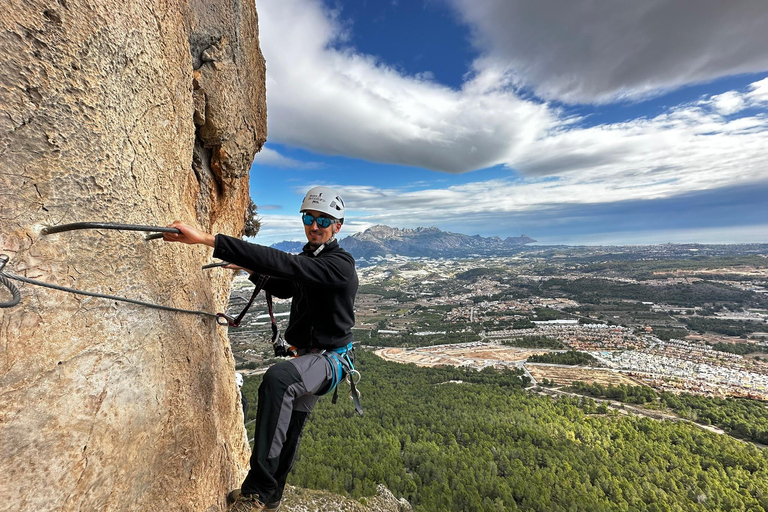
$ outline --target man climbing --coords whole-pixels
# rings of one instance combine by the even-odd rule
[[[250,469],[240,489],[233,490],[228,497],[229,511],[276,511],[279,506],[287,476],[293,464],[304,425],[318,398],[338,382],[341,371],[340,358],[351,358],[354,317],[353,309],[358,282],[353,256],[339,247],[335,237],[344,222],[345,205],[335,190],[327,187],[314,187],[307,192],[300,209],[308,242],[299,256],[220,234],[214,236],[177,221],[172,224],[181,234],[165,233],[164,240],[192,244],[204,244],[215,248],[212,255],[249,271],[254,282],[269,276],[263,289],[279,298],[292,298],[289,323],[285,333],[285,340],[298,350],[298,357],[273,365],[265,374],[259,390],[255,431],[255,442],[250,461]]]

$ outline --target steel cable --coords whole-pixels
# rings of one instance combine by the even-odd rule
[[[190,310],[160,305],[148,302],[118,296],[80,290],[63,286],[48,283],[25,277],[5,272],[0,272],[0,278],[8,278],[34,285],[75,294],[88,296],[124,302],[167,311],[201,315],[215,318],[218,320],[219,316],[215,314],[207,312],[195,310]],[[1,307],[9,307],[18,303],[18,299],[15,303]],[[3,284],[6,284],[4,279],[0,279]],[[14,298],[19,294],[17,289]],[[11,287],[15,288],[12,283],[6,283],[11,285]]]
[[[12,307],[16,305],[20,302],[20,293],[18,289],[8,278],[4,273],[0,271],[0,282],[12,293],[12,298],[10,302],[4,302],[0,303],[0,308],[8,308]]]
[[[46,235],[75,230],[94,229],[104,229],[134,231],[142,231],[160,233],[181,233],[180,229],[169,227],[149,226],[143,225],[127,224],[92,222],[78,222],[74,223],[66,224],[55,226],[46,226],[41,230],[41,234]]]
[[[161,310],[180,313],[193,314],[215,318],[220,325],[226,325],[230,318],[223,314],[217,314],[196,310],[191,310],[166,306],[119,296],[86,291],[48,283],[2,271],[9,260],[9,256],[2,254],[0,258],[0,282],[10,290],[13,296],[10,302],[0,303],[0,307],[5,308],[17,305],[20,300],[19,290],[8,279],[12,279],[34,285],[75,294],[123,302]],[[145,237],[146,240],[162,237],[162,233],[182,233],[178,228],[127,224],[96,222],[78,222],[54,226],[46,226],[41,230],[41,234],[48,235],[74,230],[97,229],[136,231],[143,231],[156,233]]]

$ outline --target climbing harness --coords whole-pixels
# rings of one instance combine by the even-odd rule
[[[326,395],[333,391],[332,404],[337,403],[338,393],[338,386],[342,381],[346,381],[350,387],[349,397],[353,402],[357,413],[362,417],[363,411],[360,400],[361,394],[357,386],[361,378],[360,372],[354,368],[354,354],[353,341],[345,346],[334,349],[323,349],[317,348],[301,349],[297,350],[297,356],[308,354],[315,354],[324,356],[328,361],[331,367],[331,381],[329,386],[321,392],[317,393],[318,396]]]
[[[362,375],[354,367],[354,351],[353,344],[351,341],[348,345],[335,349],[326,350],[321,353],[329,360],[332,368],[332,379],[331,386],[323,394],[334,392],[332,403],[336,404],[338,396],[338,385],[343,378],[350,386],[350,391],[349,396],[353,401],[357,413],[362,417],[363,413],[360,401],[361,394],[357,387]]]
[[[357,413],[362,416],[363,410],[360,401],[361,394],[357,387],[361,377],[359,371],[354,368],[354,350],[352,341],[346,346],[335,349],[309,349],[304,352],[286,343],[282,337],[274,317],[272,296],[269,292],[265,291],[267,306],[271,322],[272,336],[272,341],[275,357],[297,357],[303,353],[317,353],[326,357],[332,368],[331,385],[320,395],[324,395],[333,391],[332,403],[336,404],[338,396],[338,385],[344,379],[350,386],[349,396],[353,401]],[[259,275],[254,282],[256,286],[250,300],[232,325],[236,327],[268,280],[269,276]]]

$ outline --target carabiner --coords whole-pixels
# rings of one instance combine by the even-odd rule
[[[351,384],[357,385],[361,379],[361,375],[357,370],[353,369],[346,374],[346,380],[348,384],[353,385]]]
[[[219,325],[231,327],[239,327],[239,323],[236,323],[234,318],[224,313],[217,313],[216,316],[217,316],[216,321]]]

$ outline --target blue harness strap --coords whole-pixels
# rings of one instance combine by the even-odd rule
[[[327,394],[335,389],[347,373],[354,369],[352,362],[349,356],[349,352],[353,349],[351,341],[348,345],[338,348],[325,350],[323,353],[326,357],[331,365],[332,371],[332,379],[330,387],[322,394]]]
[[[363,412],[359,399],[360,394],[356,387],[357,381],[359,381],[359,372],[356,371],[353,364],[354,354],[353,344],[351,341],[348,345],[339,348],[326,350],[323,353],[326,357],[331,365],[332,373],[331,385],[323,394],[334,392],[332,403],[336,403],[338,395],[338,385],[345,377],[351,388],[350,395],[355,405],[356,411],[361,416]],[[357,374],[357,380],[353,377]]]

